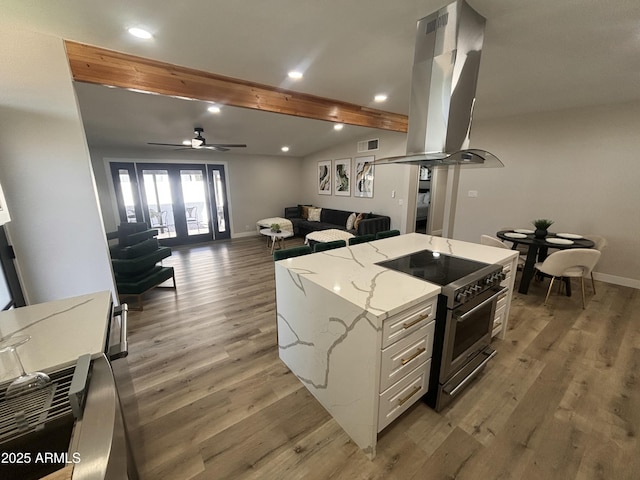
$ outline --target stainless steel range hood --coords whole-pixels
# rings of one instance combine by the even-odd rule
[[[452,165],[487,166],[504,166],[495,155],[480,149],[469,149],[470,130],[475,100],[475,95],[484,35],[485,18],[480,15],[463,0],[459,0],[418,21],[411,90],[411,98],[408,127],[407,155],[380,159],[374,163],[410,163],[431,167]]]

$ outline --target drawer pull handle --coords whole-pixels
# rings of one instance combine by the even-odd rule
[[[423,347],[419,347],[409,358],[401,360],[402,365],[405,365],[417,357],[421,354],[427,350]]]
[[[409,323],[404,323],[403,325],[403,329],[407,329],[424,320],[430,315],[426,314],[423,314],[413,321]]]
[[[405,403],[418,392],[420,391],[421,387],[417,386],[415,386],[410,394],[403,398],[399,399],[398,400],[398,406],[402,406]]]

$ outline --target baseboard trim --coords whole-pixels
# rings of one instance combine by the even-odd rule
[[[640,289],[640,280],[602,273],[593,272],[594,279],[608,283]]]
[[[234,233],[232,235],[232,238],[243,238],[248,237],[255,236],[259,235],[259,232],[255,231],[250,231],[246,232]]]

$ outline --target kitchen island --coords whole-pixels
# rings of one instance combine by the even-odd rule
[[[278,345],[281,359],[369,457],[374,458],[378,433],[425,394],[428,388],[436,308],[440,286],[375,264],[426,249],[490,264],[502,264],[507,277],[503,283],[509,291],[494,324],[494,334],[505,335],[508,312],[518,252],[420,234],[408,234],[275,262]]]

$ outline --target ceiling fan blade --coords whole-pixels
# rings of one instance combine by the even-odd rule
[[[229,149],[222,146],[208,144],[197,148],[202,149],[206,149],[223,152],[228,151]]]
[[[184,147],[184,144],[177,144],[161,143],[149,142],[146,144],[150,145],[167,146],[171,146]],[[186,148],[190,148],[192,147],[188,147]]]
[[[213,146],[225,148],[245,148],[248,146],[245,144],[221,144],[215,143],[217,144],[207,144],[207,146]]]

